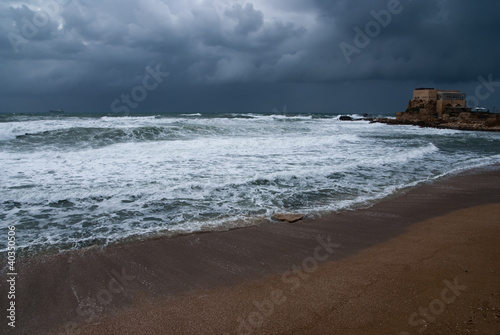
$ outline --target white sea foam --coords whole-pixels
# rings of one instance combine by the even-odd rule
[[[308,214],[342,209],[369,202],[404,188],[462,169],[500,162],[500,139],[498,134],[469,132],[354,122],[340,122],[335,116],[235,114],[221,117],[189,116],[79,118],[75,117],[52,118],[0,123],[1,135],[5,140],[0,143],[0,189],[3,198],[0,207],[2,225],[14,224],[20,226],[21,246],[63,245],[67,246],[109,241],[159,232],[174,232],[227,227],[237,222],[252,222],[251,218],[268,216],[277,211],[302,212]]]
[[[202,116],[202,114],[200,113],[193,113],[189,114],[180,114],[180,116],[186,116],[190,117],[189,116],[193,117]]]

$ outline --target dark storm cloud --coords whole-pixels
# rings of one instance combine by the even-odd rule
[[[387,27],[382,27],[379,35],[372,38],[370,44],[357,55],[353,55],[353,63],[365,69],[356,73],[349,69],[348,74],[359,76],[363,78],[403,80],[413,79],[456,82],[473,80],[479,74],[498,72],[498,65],[491,53],[498,53],[499,49],[495,32],[500,26],[494,14],[500,9],[499,3],[492,1],[478,2],[444,0],[440,1],[419,1],[401,0],[400,13],[393,15]],[[342,40],[352,44],[356,34],[352,27],[358,27],[366,34],[366,23],[377,21],[371,11],[378,13],[382,10],[386,10],[390,1],[381,1],[365,2],[365,6],[354,6],[352,2],[337,2],[337,7],[331,9]],[[335,14],[349,12],[353,13],[348,18]]]
[[[492,0],[478,2],[443,0],[365,0],[361,1],[333,0],[298,1],[158,0],[91,1],[87,0],[29,0],[25,1],[3,1],[0,5],[0,72],[4,80],[0,84],[0,94],[5,106],[26,106],[42,101],[59,101],[89,108],[108,109],[112,101],[123,93],[127,94],[144,79],[147,66],[153,68],[159,64],[170,75],[138,108],[182,109],[186,106],[194,110],[222,110],[250,103],[271,109],[275,104],[292,100],[289,93],[300,94],[300,86],[307,85],[307,101],[296,101],[299,108],[318,108],[321,102],[342,104],[354,97],[356,87],[368,89],[372,81],[374,90],[405,85],[409,88],[420,83],[473,86],[479,76],[498,78],[500,73],[496,58],[500,50],[497,41],[499,2]],[[317,88],[317,97],[312,92],[311,85]]]
[[[232,9],[225,11],[225,15],[236,20],[237,24],[235,28],[236,33],[246,36],[251,32],[257,31],[262,27],[263,23],[263,13],[254,9],[253,4],[247,3],[244,8],[239,4],[233,5]]]

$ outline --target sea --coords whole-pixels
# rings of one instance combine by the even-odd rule
[[[125,115],[65,114],[60,115],[38,114],[0,114],[0,229],[6,238],[0,238],[0,250],[5,251],[7,247],[7,226],[15,226],[17,248],[26,251],[64,250],[162,236],[217,230],[268,222],[274,213],[301,213],[311,217],[368,206],[381,199],[451,174],[500,162],[500,133],[451,130],[389,125],[364,121],[339,121],[339,114],[198,114]]]

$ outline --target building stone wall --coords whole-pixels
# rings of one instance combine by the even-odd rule
[[[398,118],[407,119],[418,119],[427,121],[431,119],[437,119],[442,118],[443,114],[449,109],[462,108],[466,108],[466,94],[457,90],[442,90],[431,88],[419,88],[414,90],[412,100],[410,100],[405,113],[400,113]]]
[[[396,113],[396,120],[388,123],[403,124],[417,124],[422,126],[441,127],[457,129],[476,130],[496,130],[500,131],[500,114],[490,113],[487,111],[475,111],[466,106],[466,94],[456,90],[439,90],[431,88],[421,88],[415,90],[413,94],[413,99],[409,101],[406,111]]]
[[[413,99],[411,100],[418,101],[420,100],[425,101],[432,101],[430,100],[436,101],[437,99],[437,94],[438,90],[431,88],[418,88],[420,89],[415,89],[413,93]]]

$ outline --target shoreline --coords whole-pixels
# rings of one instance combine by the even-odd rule
[[[74,329],[86,334],[181,334],[340,334],[362,335],[397,334],[462,334],[475,333],[497,335],[500,327],[500,290],[497,284],[500,267],[500,254],[497,249],[500,228],[495,219],[500,215],[500,203],[458,210],[415,224],[406,233],[361,251],[349,257],[333,261],[327,261],[317,266],[310,262],[315,250],[284,272],[217,288],[200,288],[176,296],[151,299],[141,298],[130,308],[114,313],[96,321],[77,324]],[[477,228],[484,231],[480,234],[470,226],[479,218],[483,219]]]
[[[214,226],[206,227],[204,226],[200,229],[191,231],[177,230],[168,230],[151,233],[139,236],[129,236],[125,237],[105,243],[92,243],[83,246],[73,247],[57,245],[53,245],[43,248],[38,247],[32,250],[24,248],[16,251],[20,257],[25,257],[48,256],[68,252],[77,252],[81,250],[110,248],[121,247],[119,246],[145,242],[153,240],[168,239],[186,236],[202,234],[219,233],[233,230],[287,222],[280,222],[272,217],[277,213],[269,215],[254,217],[246,217],[242,220],[247,223],[241,224],[242,219],[235,219],[225,222],[223,226]],[[399,188],[391,194],[387,194],[381,197],[373,198],[363,202],[359,202],[337,210],[314,211],[314,214],[302,214],[304,218],[298,221],[311,220],[315,220],[334,215],[338,215],[347,212],[367,209],[379,203],[399,197],[416,188],[431,185],[437,182],[443,181],[456,176],[478,173],[496,168],[500,169],[500,164],[496,163],[495,164],[483,165],[456,170],[449,172],[444,175],[436,176],[431,179],[418,181],[414,185],[410,185]],[[289,215],[301,214],[299,212],[282,212]],[[0,256],[0,266],[5,259],[3,253]]]
[[[500,125],[497,123],[491,125],[484,121],[468,122],[460,122],[456,121],[452,122],[448,122],[437,119],[435,121],[423,120],[415,120],[407,119],[399,120],[395,118],[385,117],[378,117],[364,116],[360,118],[354,118],[350,116],[341,115],[339,120],[346,122],[367,121],[371,123],[380,123],[388,125],[406,125],[417,126],[423,128],[448,129],[454,130],[471,131],[500,132]],[[491,114],[495,116],[495,113]]]
[[[19,310],[19,330],[32,334],[61,333],[61,327],[85,329],[85,333],[99,334],[104,325],[92,326],[97,323],[111,320],[138,306],[151,306],[162,301],[179,300],[182,306],[182,297],[200,291],[213,292],[254,283],[289,271],[294,264],[300,264],[314,255],[319,245],[324,247],[322,252],[318,248],[317,268],[346,261],[359,253],[406,233],[413,225],[463,209],[499,202],[500,166],[494,165],[439,179],[429,184],[418,186],[400,194],[383,200],[370,207],[326,215],[320,218],[308,219],[293,224],[272,223],[217,232],[205,232],[133,242],[102,247],[95,247],[19,259],[19,306],[30,306]],[[2,286],[0,294],[6,296]],[[324,251],[335,250],[330,255]],[[5,274],[1,274],[0,279],[4,280]]]
[[[373,118],[369,120],[372,123],[382,123],[388,125],[407,125],[418,126],[422,128],[450,129],[454,130],[471,131],[479,131],[496,132],[500,132],[500,126],[498,125],[489,126],[484,122],[469,123],[459,122],[446,122],[435,120],[437,121],[433,123],[426,121],[421,120],[419,121],[405,120],[401,120],[386,118]]]

